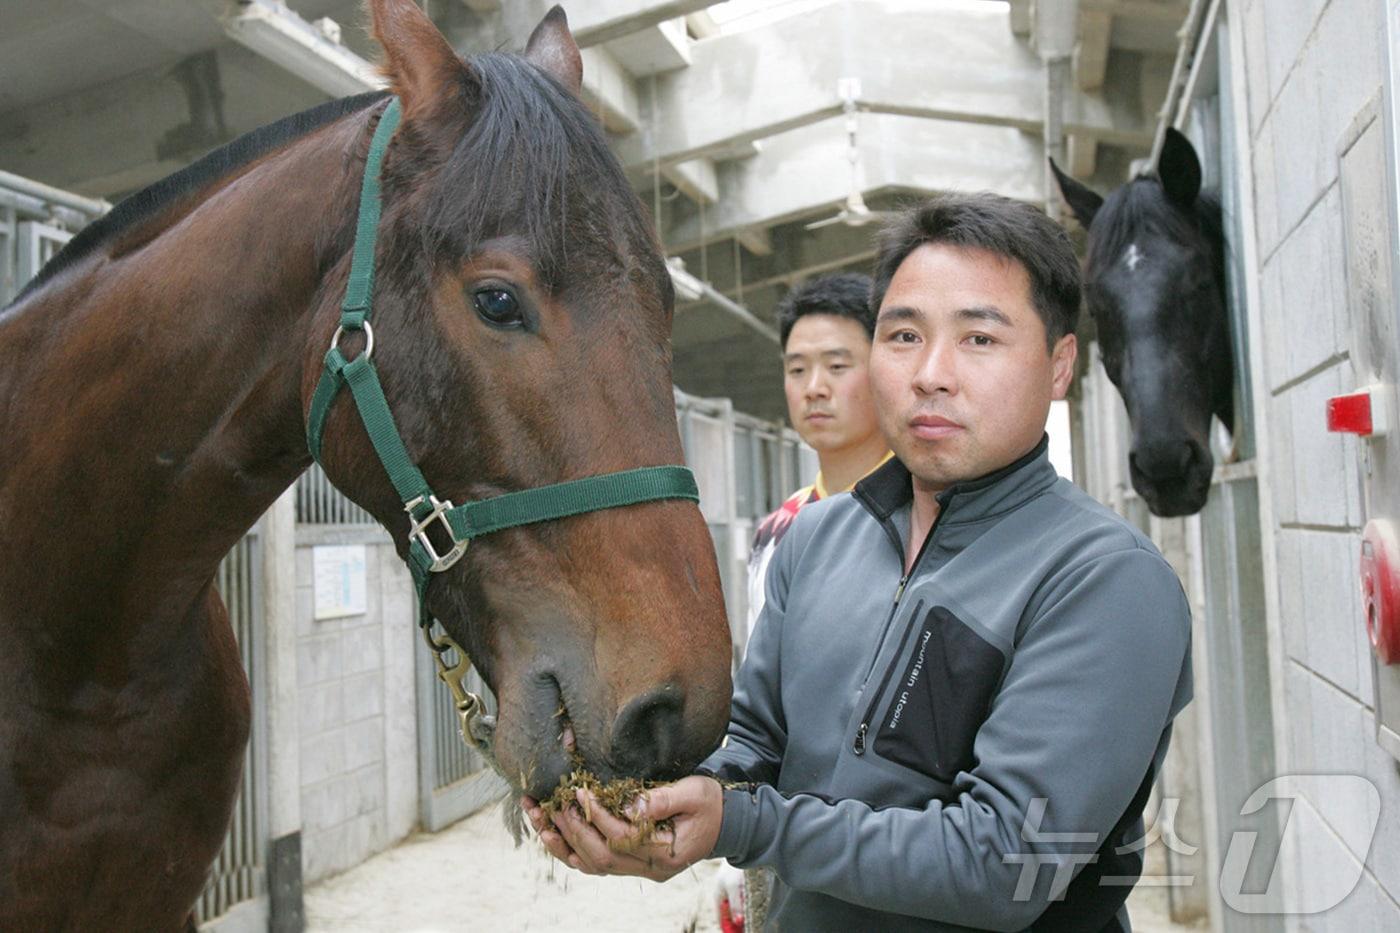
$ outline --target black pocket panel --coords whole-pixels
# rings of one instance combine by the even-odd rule
[[[943,607],[933,607],[924,617],[912,642],[912,651],[900,681],[891,687],[890,700],[876,730],[874,751],[882,757],[931,776],[949,784],[958,772],[972,767],[974,738],[986,716],[1003,667],[1003,653]]]

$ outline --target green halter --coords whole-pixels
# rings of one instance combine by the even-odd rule
[[[480,699],[464,691],[460,683],[468,664],[465,653],[448,637],[433,638],[425,596],[432,573],[446,571],[462,557],[471,539],[501,530],[590,512],[658,500],[685,499],[698,502],[698,491],[692,471],[683,466],[646,467],[523,490],[458,506],[437,496],[411,459],[396,428],[372,359],[374,339],[370,322],[377,229],[381,210],[380,173],[384,155],[402,113],[398,98],[393,98],[383,113],[372,140],[363,177],[352,264],[340,321],[325,358],[325,367],[312,399],[307,428],[308,446],[313,457],[320,463],[325,418],[342,385],[348,385],[365,429],[410,519],[408,564],[418,594],[419,623],[436,654],[440,678],[452,689],[462,719],[463,737],[474,746],[481,744],[471,731],[472,722],[480,716]],[[342,334],[363,329],[367,346],[351,361],[338,350]],[[445,554],[438,554],[427,533],[437,522],[453,543]],[[449,647],[457,650],[462,660],[453,668],[446,667],[441,655]]]

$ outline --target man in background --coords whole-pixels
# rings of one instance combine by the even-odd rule
[[[836,273],[808,279],[786,294],[778,309],[785,393],[790,422],[799,435],[818,454],[819,470],[813,484],[797,490],[758,525],[748,563],[748,608],[745,634],[749,635],[763,607],[765,570],[776,546],[801,507],[847,490],[889,457],[888,445],[880,431],[869,387],[868,366],[875,316],[868,303],[871,277],[856,273]]]
[[[871,277],[857,273],[833,273],[806,280],[785,295],[778,309],[785,394],[790,422],[799,435],[818,454],[819,470],[812,484],[796,491],[758,525],[748,561],[746,637],[751,634],[764,605],[765,576],[772,554],[801,507],[846,491],[891,456],[880,430],[868,382],[868,364],[876,315],[869,305]],[[743,872],[725,863],[720,869],[720,922],[726,930],[760,929],[767,903],[768,873],[761,868]]]

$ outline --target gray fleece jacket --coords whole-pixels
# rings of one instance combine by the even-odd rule
[[[1043,442],[1005,470],[940,493],[940,513],[907,578],[903,572],[912,494],[909,472],[893,459],[853,490],[803,509],[773,557],[767,580],[767,601],[739,672],[726,741],[700,770],[747,786],[725,790],[721,833],[714,853],[741,867],[772,866],[777,878],[766,929],[787,931],[912,930],[1130,930],[1124,900],[1141,872],[1142,809],[1168,743],[1172,719],[1191,698],[1189,609],[1179,581],[1147,537],[1054,473]]]

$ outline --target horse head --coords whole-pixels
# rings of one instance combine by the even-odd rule
[[[384,157],[374,296],[373,361],[404,447],[432,486],[459,503],[625,469],[684,462],[674,411],[669,340],[674,299],[667,269],[645,214],[597,123],[577,97],[581,79],[580,53],[557,6],[536,28],[522,56],[494,52],[463,62],[412,0],[372,0],[373,27],[402,116]],[[425,605],[475,662],[500,703],[491,744],[498,768],[519,789],[542,797],[580,761],[600,776],[672,777],[686,773],[715,746],[727,721],[730,695],[728,630],[715,556],[704,520],[693,503],[671,500],[595,512],[519,527],[474,540],[451,570],[433,574]],[[326,417],[321,459],[331,480],[390,530],[401,554],[409,553],[409,519],[344,392]],[[341,268],[326,278],[305,356],[304,399],[310,399],[336,319],[350,264],[348,248]],[[338,340],[347,355],[365,351],[364,334]]]
[[[1141,175],[1104,198],[1051,165],[1065,199],[1088,235],[1085,281],[1086,302],[1095,324],[1105,370],[1124,400],[1132,429],[1129,463],[1132,484],[1155,515],[1166,516],[1192,515],[1206,504],[1213,467],[1208,435],[1213,414],[1232,431],[1233,369],[1225,289],[1223,232],[1219,202],[1201,191],[1202,169],[1191,143],[1175,129],[1168,129],[1156,173]]]

